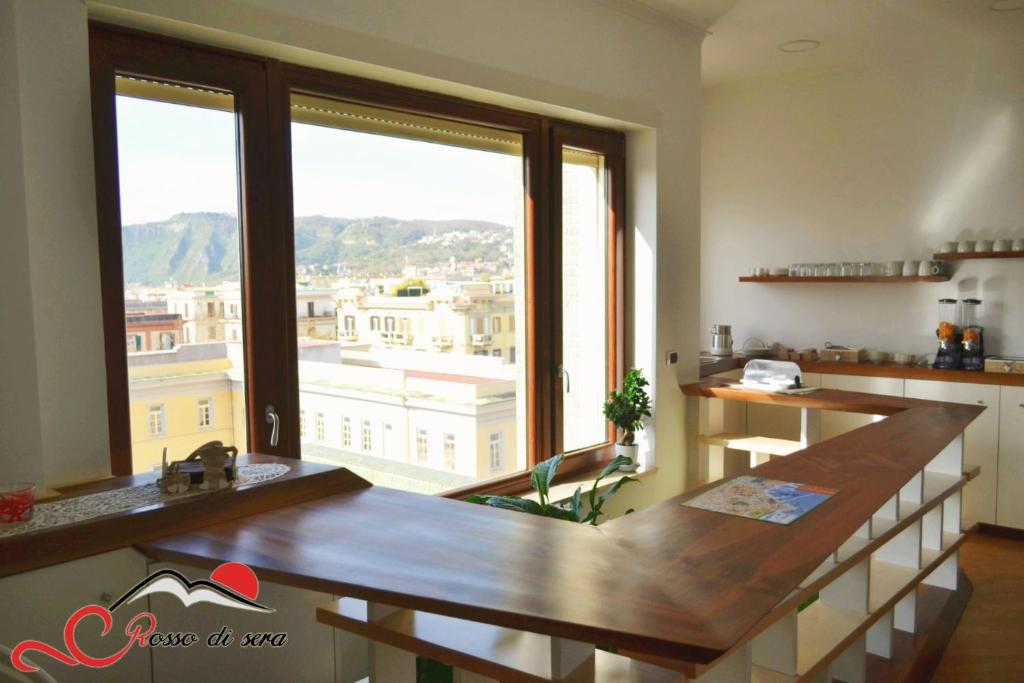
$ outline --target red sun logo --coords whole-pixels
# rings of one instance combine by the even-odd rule
[[[259,595],[259,583],[254,571],[244,564],[235,562],[228,562],[219,566],[211,572],[211,580],[253,600]]]

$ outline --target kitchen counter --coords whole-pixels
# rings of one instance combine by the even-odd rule
[[[877,364],[869,363],[849,363],[818,361],[795,361],[804,372],[814,373],[884,377],[936,381],[1012,386],[1024,386],[1024,374],[1015,374],[974,371],[933,369],[929,367],[903,366],[890,363]],[[742,368],[750,358],[734,357],[717,359],[713,362],[701,362],[700,377],[705,378],[720,373]]]
[[[228,559],[247,563],[262,577],[278,583],[415,610],[621,648],[639,654],[698,663],[708,663],[726,653],[791,595],[799,584],[983,412],[981,407],[826,390],[807,396],[779,396],[736,389],[713,379],[681,388],[688,395],[826,408],[892,416],[886,420],[759,466],[762,476],[835,488],[838,494],[793,525],[783,526],[681,506],[696,490],[594,528],[472,505],[452,500],[373,487],[357,490],[142,543],[139,549],[155,559],[211,568]]]

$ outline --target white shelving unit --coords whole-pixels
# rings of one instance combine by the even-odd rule
[[[415,659],[420,654],[454,664],[456,682],[475,683],[498,681],[579,681],[733,683],[775,683],[796,681],[866,683],[868,657],[892,658],[895,632],[916,632],[918,586],[929,585],[955,592],[958,588],[959,548],[965,537],[961,529],[961,490],[979,471],[964,472],[964,441],[962,432],[845,541],[743,640],[709,665],[605,652],[587,644],[442,616],[343,599],[318,609],[319,621],[370,638],[371,683],[415,681]],[[816,420],[813,415],[804,417],[804,439],[813,440]],[[816,597],[804,610],[798,607]]]

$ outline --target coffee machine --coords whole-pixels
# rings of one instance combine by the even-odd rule
[[[981,299],[962,299],[961,305],[962,368],[966,370],[979,371],[984,370],[984,327],[980,325]]]
[[[943,298],[939,300],[939,321],[936,333],[938,340],[938,348],[933,366],[937,369],[958,369],[962,368],[963,350],[963,338],[960,323],[958,303],[956,299]]]

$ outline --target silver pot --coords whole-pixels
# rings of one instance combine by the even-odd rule
[[[732,355],[732,348],[733,340],[731,334],[731,325],[716,324],[711,327],[711,355],[723,357]]]

